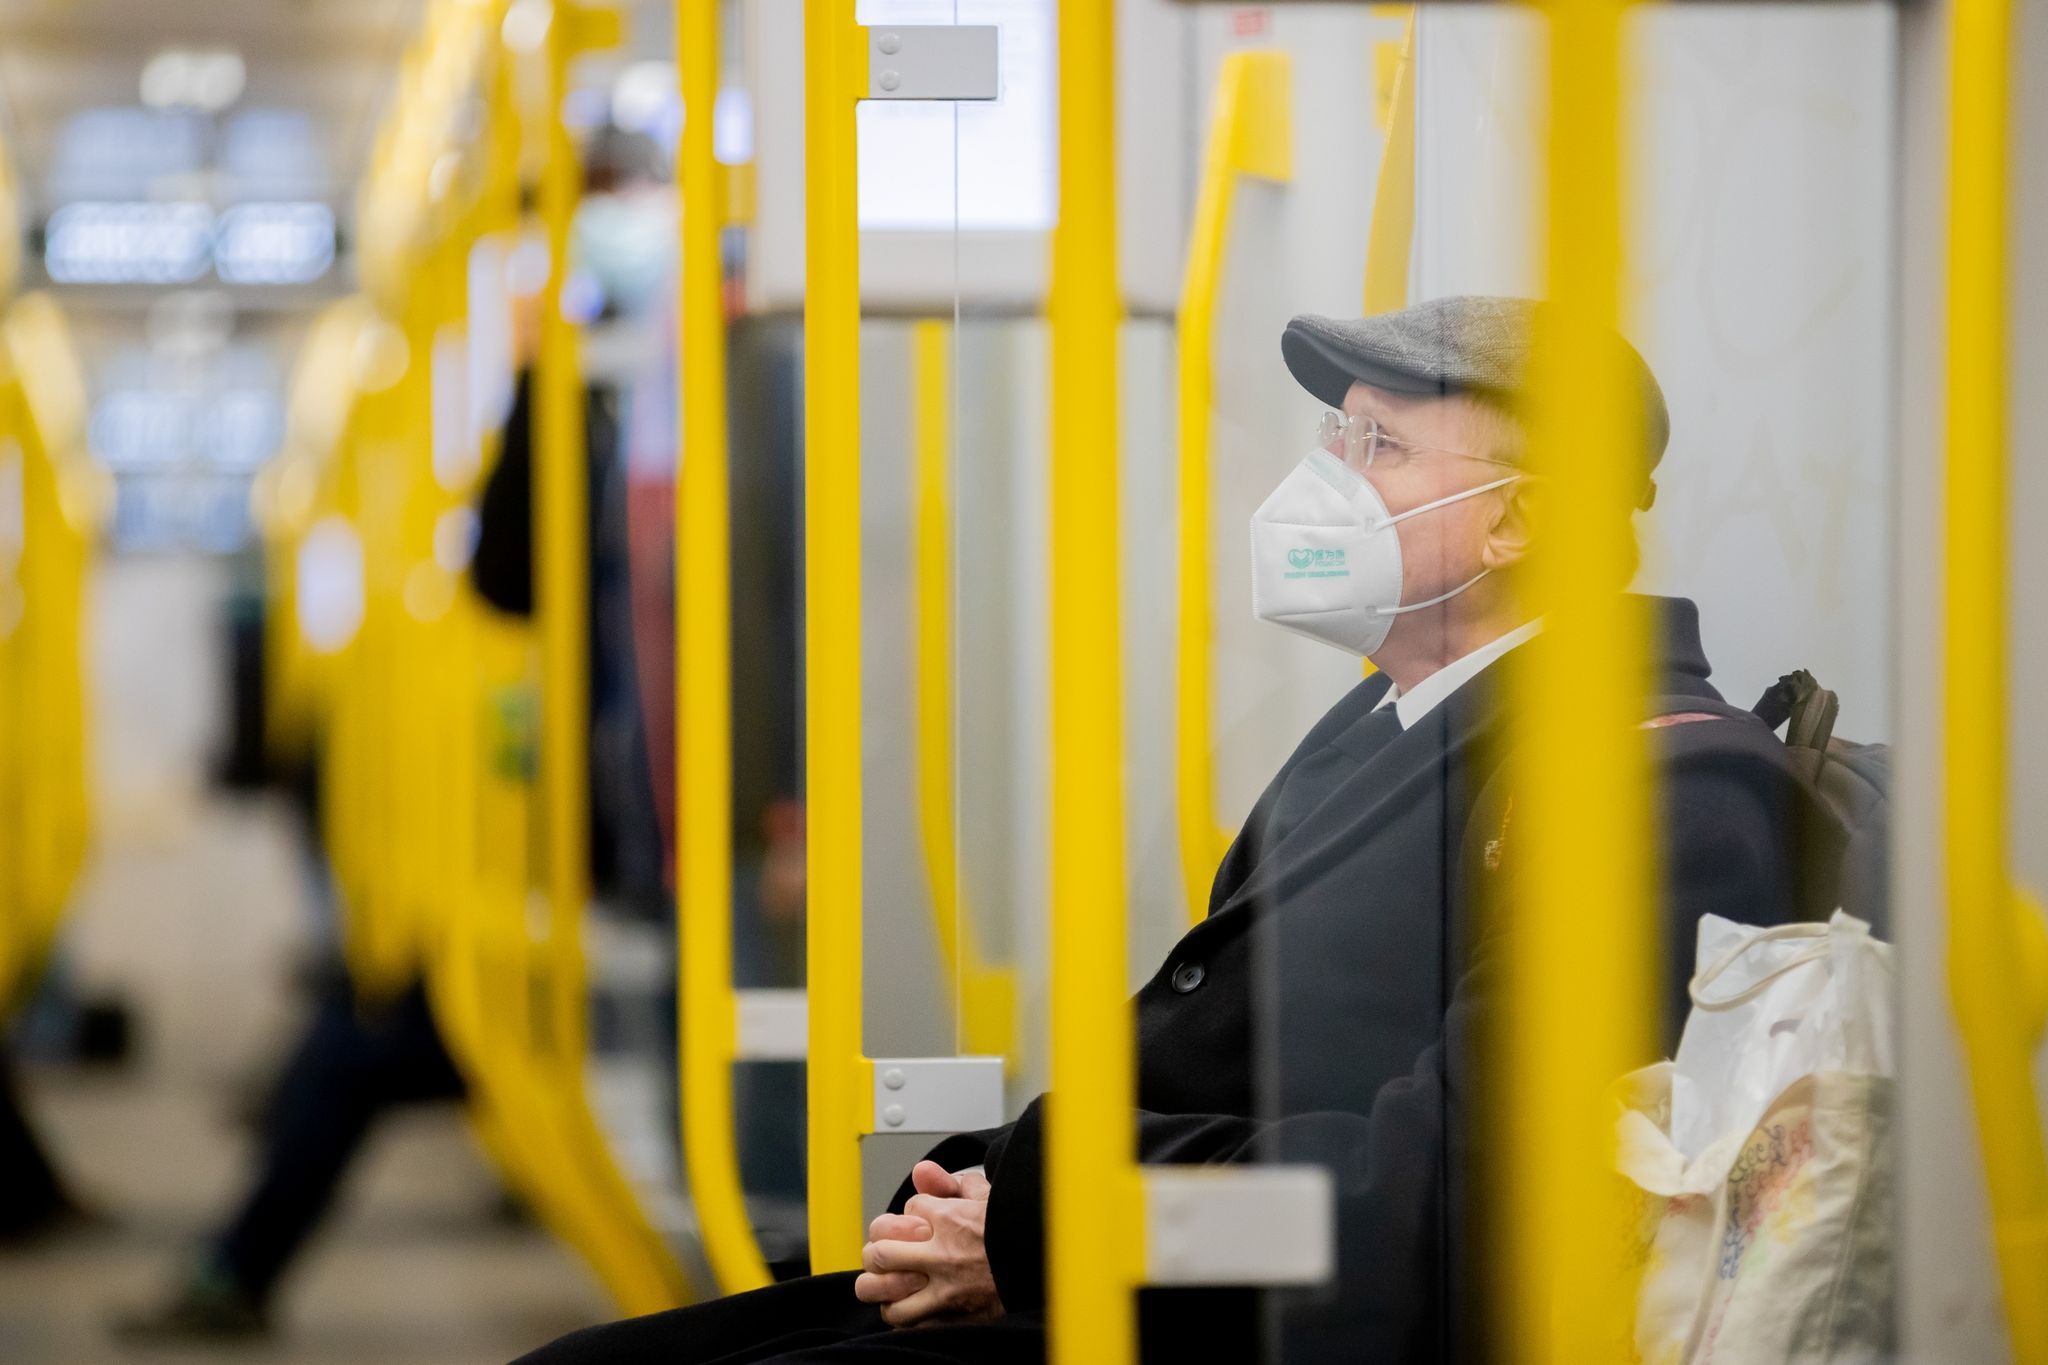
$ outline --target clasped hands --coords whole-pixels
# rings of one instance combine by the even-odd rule
[[[988,1322],[1004,1313],[987,1256],[983,1237],[991,1183],[976,1170],[952,1174],[933,1161],[921,1161],[910,1175],[917,1194],[908,1201],[902,1214],[882,1214],[871,1223],[854,1292],[861,1301],[880,1305],[884,1321],[894,1328],[934,1323]]]

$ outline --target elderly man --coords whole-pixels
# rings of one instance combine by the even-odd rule
[[[1513,865],[1512,808],[1500,786],[1504,710],[1494,665],[1512,650],[1547,647],[1522,604],[1518,570],[1543,532],[1543,483],[1522,473],[1518,402],[1536,304],[1514,299],[1455,297],[1356,322],[1298,317],[1282,337],[1283,357],[1303,387],[1330,406],[1310,450],[1252,517],[1253,605],[1260,618],[1370,659],[1378,666],[1311,730],[1265,791],[1216,873],[1206,919],[1183,938],[1137,996],[1139,1154],[1147,1162],[1319,1161],[1336,1175],[1338,1279],[1322,1291],[1275,1293],[1263,1319],[1254,1290],[1145,1290],[1139,1316],[1146,1359],[1419,1361],[1483,1357],[1487,1298],[1473,1224],[1483,1201],[1487,1099],[1475,1085],[1501,961],[1515,943],[1504,885]],[[941,1143],[872,1228],[862,1273],[824,1276],[572,1336],[527,1358],[534,1365],[595,1361],[1027,1361],[1044,1355],[1044,1096],[1006,1127]],[[1661,923],[1668,952],[1663,1037],[1671,1047],[1683,1017],[1694,925],[1708,911],[1759,924],[1814,917],[1832,893],[1801,874],[1797,834],[1815,814],[1794,769],[1769,729],[1724,705],[1710,683],[1691,602],[1661,600],[1652,717],[1710,715],[1718,722],[1653,728],[1663,807]],[[1669,425],[1660,389],[1635,350],[1613,339],[1643,389],[1645,420],[1637,502],[1610,509],[1620,519],[1649,504]]]

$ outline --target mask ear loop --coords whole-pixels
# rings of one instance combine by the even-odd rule
[[[1461,594],[1490,574],[1493,570],[1487,569],[1455,588],[1438,596],[1422,602],[1392,607],[1376,607],[1372,609],[1374,615],[1383,616],[1392,616],[1410,613],[1437,605]]]
[[[1444,497],[1381,521],[1372,529],[1376,531],[1390,527],[1413,516],[1517,482],[1527,476],[1519,473]],[[1493,570],[1483,569],[1479,574],[1449,591],[1422,602],[1391,607],[1377,607],[1372,609],[1374,616],[1392,616],[1419,611],[1442,603],[1461,594],[1490,574]]]
[[[1377,523],[1372,529],[1377,531],[1426,512],[1520,481],[1528,476],[1518,473],[1488,483],[1454,493],[1396,515],[1392,515]]]

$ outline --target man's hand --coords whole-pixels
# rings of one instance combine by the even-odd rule
[[[883,1214],[872,1222],[862,1258],[863,1273],[856,1279],[855,1294],[861,1301],[881,1304],[883,1320],[895,1328],[935,1321],[992,1321],[1004,1313],[983,1244],[990,1183],[977,1172],[949,1173],[935,1162],[923,1161],[914,1168],[911,1181],[919,1193],[907,1202],[904,1214]]]

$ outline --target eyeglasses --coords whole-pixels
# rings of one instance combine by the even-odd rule
[[[1490,464],[1519,469],[1513,462],[1476,454],[1420,445],[1392,437],[1370,416],[1356,417],[1333,411],[1325,411],[1319,424],[1318,441],[1321,447],[1361,474],[1377,464],[1383,468],[1398,468],[1416,456],[1431,454],[1468,459]]]

